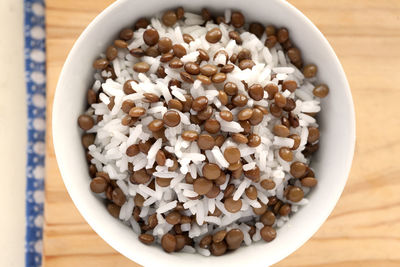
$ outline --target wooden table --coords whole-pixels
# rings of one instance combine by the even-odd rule
[[[314,22],[327,38],[335,50],[343,65],[350,83],[355,104],[357,127],[357,140],[355,156],[350,177],[343,194],[335,209],[329,218],[314,236],[298,250],[276,266],[400,266],[400,121],[398,109],[400,105],[400,0],[337,0],[333,1],[291,0],[293,4]],[[59,73],[66,57],[76,38],[95,16],[113,1],[109,0],[47,0],[47,79],[48,83],[47,98],[48,109],[47,113],[46,190],[44,243],[44,263],[46,267],[63,266],[139,266],[118,253],[97,236],[79,214],[70,199],[59,174],[53,149],[51,131],[51,115],[52,101]]]

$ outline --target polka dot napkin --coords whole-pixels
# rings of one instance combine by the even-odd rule
[[[26,233],[25,256],[25,265],[28,267],[42,266],[43,207],[44,209],[44,183],[45,139],[45,129],[46,125],[45,121],[46,101],[45,90],[46,86],[45,69],[45,23],[44,10],[45,12],[44,0],[24,0],[24,25],[25,47],[24,53],[25,57],[25,77],[27,94],[28,116],[27,137],[28,135],[27,150],[27,162],[26,173],[27,177],[26,194]]]

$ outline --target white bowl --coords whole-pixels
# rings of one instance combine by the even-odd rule
[[[338,200],[345,185],[351,165],[355,142],[355,119],[352,98],[347,80],[339,61],[330,45],[321,33],[301,12],[285,1],[277,0],[262,1],[256,0],[237,1],[233,0],[216,1],[212,0],[172,1],[148,0],[144,1],[132,0],[122,0],[114,3],[94,19],[81,35],[71,50],[61,73],[55,95],[53,110],[53,138],[57,160],[64,182],[73,201],[80,212],[89,224],[105,241],[122,254],[134,261],[145,266],[182,266],[201,267],[214,265],[245,266],[268,266],[281,260],[297,249],[311,237],[328,217]],[[278,26],[284,26],[289,28],[291,39],[301,50],[306,62],[313,62],[319,67],[318,79],[330,86],[330,94],[322,102],[322,111],[319,116],[321,135],[320,149],[313,159],[312,165],[319,180],[318,185],[308,197],[310,202],[291,218],[291,220],[278,230],[277,238],[271,243],[259,242],[220,257],[204,257],[197,254],[174,253],[168,255],[158,246],[147,246],[142,244],[132,230],[108,214],[103,203],[90,192],[87,165],[77,123],[78,116],[85,110],[86,92],[92,81],[92,63],[122,28],[133,24],[136,19],[145,16],[149,17],[161,10],[182,6],[188,10],[199,11],[203,6],[213,10],[222,11],[227,8],[242,10],[248,21],[259,21],[265,24],[271,23]]]

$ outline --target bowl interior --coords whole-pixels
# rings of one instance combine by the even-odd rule
[[[354,111],[351,95],[345,75],[337,58],[327,41],[312,23],[296,9],[286,2],[277,0],[267,1],[248,0],[244,1],[227,0],[223,1],[201,0],[188,1],[180,0],[170,1],[148,0],[144,1],[134,0],[122,0],[116,2],[104,11],[91,23],[78,40],[71,51],[61,73],[55,96],[53,112],[53,130],[54,142],[57,159],[62,176],[71,197],[80,212],[95,231],[108,243],[118,251],[134,261],[146,266],[185,266],[190,262],[191,266],[204,266],[204,264],[229,264],[233,266],[265,266],[270,265],[284,258],[295,250],[311,237],[329,215],[343,190],[350,168],[354,149],[355,135]],[[86,92],[92,82],[92,62],[107,46],[121,28],[132,25],[137,18],[144,16],[150,17],[160,10],[182,6],[187,10],[197,11],[204,7],[221,12],[227,8],[242,10],[248,21],[256,21],[287,27],[294,43],[301,49],[305,62],[313,62],[319,67],[318,79],[330,86],[330,95],[322,101],[322,111],[319,117],[321,136],[320,150],[313,160],[312,166],[319,180],[318,186],[308,197],[310,202],[291,218],[278,232],[277,238],[271,243],[259,242],[221,257],[205,257],[195,254],[186,254],[182,253],[166,254],[157,246],[146,246],[139,242],[136,235],[131,229],[109,215],[102,202],[90,192],[86,161],[80,140],[80,132],[77,126],[77,117],[85,110]]]

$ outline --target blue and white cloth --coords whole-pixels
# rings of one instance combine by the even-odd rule
[[[42,265],[42,248],[43,226],[44,190],[45,135],[46,122],[45,124],[46,101],[45,90],[46,92],[45,47],[45,7],[44,0],[24,0],[24,25],[25,47],[24,53],[25,57],[25,76],[27,95],[27,105],[28,119],[27,134],[28,138],[27,147],[27,160],[26,173],[27,177],[26,190],[26,231],[25,254],[25,265],[28,267],[37,267]]]

